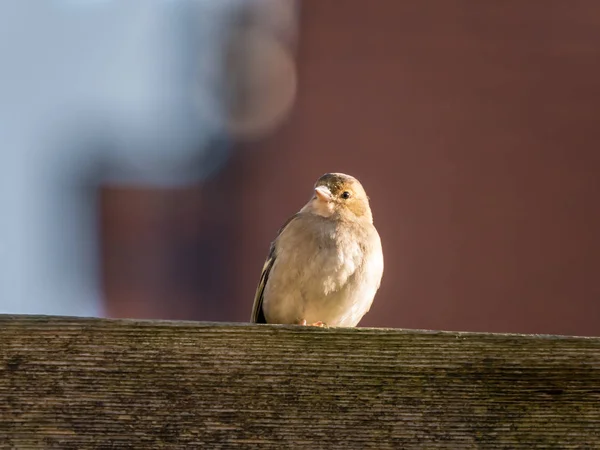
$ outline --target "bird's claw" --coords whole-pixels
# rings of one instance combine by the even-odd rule
[[[310,326],[323,327],[327,327],[327,324],[321,321],[317,321],[317,322],[311,324],[307,324],[307,323],[306,319],[302,319],[297,322],[298,325],[305,326]]]

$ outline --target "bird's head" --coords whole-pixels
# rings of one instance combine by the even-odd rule
[[[352,176],[341,173],[327,173],[319,178],[315,184],[314,191],[314,195],[305,208],[315,214],[325,217],[335,217],[344,218],[352,220],[366,220],[372,223],[372,215],[369,204],[369,199],[364,189],[359,181]]]

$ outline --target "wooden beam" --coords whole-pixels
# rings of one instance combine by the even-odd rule
[[[188,448],[335,449],[465,449],[600,448],[600,338],[431,332],[386,329],[321,329],[312,327],[13,316],[0,316],[0,448]]]

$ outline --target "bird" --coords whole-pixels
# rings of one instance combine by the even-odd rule
[[[275,239],[271,244],[255,294],[251,319],[252,323],[309,325],[324,327],[355,327],[369,310],[381,283],[384,267],[381,239],[374,225],[368,197],[362,185],[355,177],[341,173],[326,173],[317,179],[311,199],[280,228]]]

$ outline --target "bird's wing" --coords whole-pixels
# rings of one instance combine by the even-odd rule
[[[298,213],[288,219],[278,231],[276,239],[271,244],[269,254],[263,267],[259,283],[255,295],[251,319],[251,323],[267,323],[266,320],[263,309],[263,305],[264,291],[272,268],[276,258],[276,245],[277,239],[288,225],[297,218]]]

